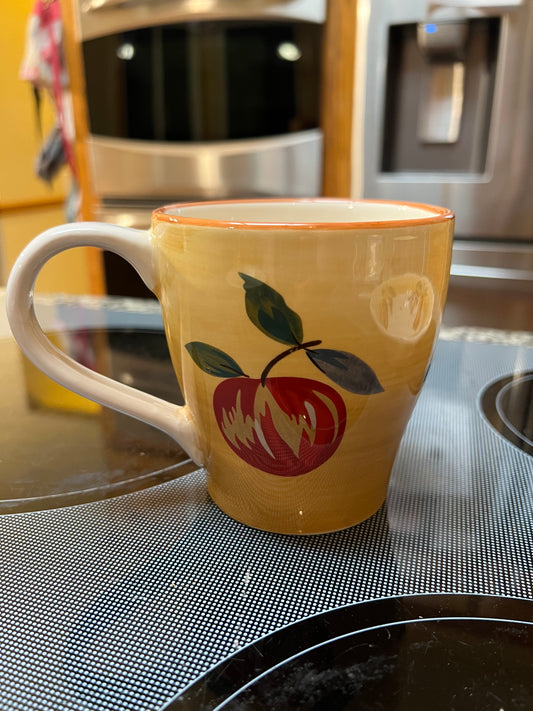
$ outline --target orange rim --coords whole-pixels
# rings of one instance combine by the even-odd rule
[[[427,204],[403,201],[366,199],[356,200],[333,198],[311,198],[307,199],[274,198],[270,199],[252,199],[208,201],[172,204],[158,208],[153,211],[153,219],[176,224],[223,228],[238,228],[269,230],[332,230],[386,228],[393,228],[426,225],[438,223],[454,219],[454,213],[447,208]],[[256,222],[244,220],[226,220],[201,217],[191,217],[169,214],[169,210],[193,207],[233,204],[244,204],[291,203],[363,203],[397,205],[425,210],[434,214],[422,217],[398,220],[361,221],[343,222],[307,222],[303,223],[271,222]]]

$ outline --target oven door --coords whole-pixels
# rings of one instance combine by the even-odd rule
[[[320,105],[322,22],[304,10],[311,4],[286,2],[284,12],[273,13],[273,3],[256,3],[252,14],[233,3],[216,3],[219,12],[176,9],[173,16],[159,15],[165,3],[115,3],[99,9],[84,10],[83,58],[89,125],[89,152],[95,193],[102,200],[158,198],[160,202],[170,200],[274,196],[312,196],[320,194],[321,180],[322,134],[320,128]],[[141,4],[147,11],[144,16],[137,11]],[[95,27],[96,18],[102,19],[99,28]]]

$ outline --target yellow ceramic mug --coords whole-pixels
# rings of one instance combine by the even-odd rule
[[[395,455],[433,353],[445,301],[451,257],[453,214],[447,209],[417,204],[319,199],[218,202],[170,206],[154,211],[151,232],[84,222],[51,229],[36,238],[22,253],[11,274],[7,291],[8,314],[15,337],[28,357],[49,376],[78,393],[167,431],[208,473],[208,489],[215,502],[230,516],[249,525],[274,532],[315,534],[349,527],[371,516],[384,501]],[[79,245],[93,245],[114,251],[130,261],[160,300],[172,360],[186,405],[177,407],[85,369],[55,349],[40,330],[33,311],[32,290],[40,267],[55,253]]]

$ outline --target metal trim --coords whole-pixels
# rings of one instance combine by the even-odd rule
[[[312,197],[321,194],[322,134],[320,128],[280,136],[224,142],[200,143],[164,143],[114,139],[93,135],[88,142],[95,193],[102,198],[137,198],[157,197],[165,200],[220,199],[234,197],[266,197],[283,195],[289,197]]]
[[[218,20],[275,20],[300,20],[319,24],[325,22],[326,14],[325,0],[255,0],[245,3],[241,0],[212,0],[208,3],[199,3],[194,0],[183,0],[178,3],[167,0],[156,0],[141,2],[130,0],[77,0],[76,12],[79,20],[80,41],[84,41],[118,32],[144,27],[191,21]]]

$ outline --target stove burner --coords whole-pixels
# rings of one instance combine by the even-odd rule
[[[530,682],[533,662],[533,605],[532,601],[487,596],[434,594],[382,599],[331,610],[286,627],[250,645],[219,664],[187,688],[166,707],[166,711],[182,709],[230,711],[273,709],[313,710],[324,709],[351,709],[379,711],[425,711],[430,704],[435,711],[446,710],[507,711],[533,708],[533,687]]]
[[[533,370],[504,377],[490,383],[480,394],[480,405],[484,414],[492,426],[504,437],[528,454],[533,455]]]
[[[0,514],[56,508],[103,499],[135,491],[176,478],[197,468],[179,446],[165,434],[148,425],[106,408],[90,411],[75,403],[69,394],[42,374],[28,361],[24,361],[24,377],[16,393],[24,405],[22,415],[14,400],[5,397],[0,404],[0,420],[2,424],[4,440],[10,443],[2,452],[2,476],[0,480]],[[183,400],[174,373],[164,332],[160,330],[119,328],[107,329],[90,328],[62,331],[52,334],[58,346],[76,360],[115,379],[171,402],[181,404]],[[0,356],[11,352],[13,342],[0,339]],[[21,426],[25,428],[24,438],[20,432]]]

